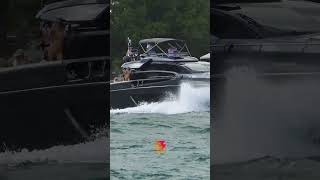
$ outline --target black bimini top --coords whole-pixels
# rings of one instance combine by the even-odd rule
[[[54,21],[61,20],[70,22],[93,21],[103,14],[106,10],[107,12],[108,4],[107,0],[65,0],[67,1],[58,2],[47,5],[41,10],[40,10],[36,16],[36,18],[43,20],[50,21]]]
[[[139,41],[140,44],[153,43],[157,44],[169,41],[177,41],[184,42],[184,40],[175,39],[171,38],[153,38],[149,39],[144,39]]]

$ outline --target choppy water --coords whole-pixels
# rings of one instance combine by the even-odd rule
[[[224,92],[226,96],[223,112],[220,116],[224,121],[214,120],[213,125],[213,130],[211,134],[213,147],[213,175],[214,179],[229,180],[239,179],[250,180],[260,179],[265,180],[273,180],[320,179],[320,132],[320,112],[319,114],[320,99],[319,90],[320,92],[319,78],[281,78],[267,79],[257,78],[253,72],[227,77]]]
[[[46,179],[47,180],[67,179],[90,180],[96,180],[109,179],[109,153],[108,140],[104,132],[99,134],[95,140],[90,142],[66,146],[57,146],[44,150],[37,150],[31,151],[23,150],[20,152],[6,152],[0,153],[0,179],[7,180],[5,179],[23,180],[27,179],[40,180]]]
[[[143,104],[137,107],[117,110],[111,110],[111,130],[110,159],[111,157],[110,171],[111,179],[210,179],[210,115],[209,111],[210,97],[210,87],[205,87],[196,89],[192,88],[185,83],[182,87],[179,97],[176,99],[169,98],[167,101],[148,104]],[[154,141],[158,139],[162,139],[166,141],[167,147],[165,154],[159,155],[154,152],[153,147]]]
[[[213,171],[212,176],[214,179],[225,180],[281,180],[300,180],[304,179],[311,180],[318,180],[320,177],[320,164],[319,157],[299,158],[279,158],[268,156],[266,156],[261,158],[255,159],[249,161],[236,163],[221,164],[212,166]]]

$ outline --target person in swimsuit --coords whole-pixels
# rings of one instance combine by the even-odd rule
[[[48,61],[61,60],[63,59],[63,50],[64,38],[64,34],[65,28],[63,24],[58,22],[54,22],[51,27],[49,32],[50,34],[49,42],[50,44],[48,48]]]

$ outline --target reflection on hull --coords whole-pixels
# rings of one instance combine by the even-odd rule
[[[319,56],[320,44],[319,34],[306,30],[301,32],[290,29],[294,26],[294,21],[287,19],[281,24],[274,24],[281,21],[278,14],[285,14],[288,9],[279,1],[282,8],[275,8],[274,4],[268,7],[268,3],[262,4],[260,8],[244,4],[234,8],[224,7],[217,7],[211,11],[212,26],[221,28],[214,28],[211,47],[214,64],[214,72],[212,80],[213,94],[213,105],[214,111],[211,136],[212,154],[212,162],[220,169],[227,163],[235,165],[235,162],[250,162],[243,165],[247,168],[252,169],[249,164],[255,164],[254,159],[262,160],[265,166],[269,160],[260,157],[293,158],[301,158],[320,155],[319,136],[320,126],[319,122],[320,114],[318,110],[320,103],[319,89],[320,69]],[[270,16],[270,24],[262,23],[264,17],[268,18],[269,14],[264,14],[268,8],[280,11],[276,16]],[[308,20],[313,18],[307,18],[302,22],[310,25]],[[260,175],[263,168],[259,168],[256,173]],[[233,172],[232,167],[225,168]],[[301,23],[298,27],[304,27]],[[253,179],[261,179],[260,176]],[[255,16],[251,14],[254,10]],[[236,29],[241,27],[241,31]]]
[[[205,87],[209,87],[209,78],[181,78],[182,76],[178,78],[174,78],[163,82],[155,83],[143,86],[134,86],[132,82],[124,82],[111,84],[110,99],[110,105],[111,109],[119,109],[136,106],[142,103],[160,102],[161,101],[167,99],[171,97],[177,97],[181,89],[181,85],[185,82],[196,88]]]
[[[128,107],[133,107],[145,102],[157,102],[162,100],[166,98],[170,95],[175,95],[179,92],[180,86],[180,80],[179,80],[173,79],[175,80],[170,80],[165,82],[157,83],[152,85],[139,87],[130,87],[132,83],[130,82],[124,82],[119,84],[115,84],[111,85],[110,100],[111,109],[120,109]]]
[[[319,132],[320,128],[319,120],[320,116],[318,109],[320,102],[319,92],[320,88],[319,84],[320,76],[313,74],[307,75],[267,76],[253,77],[243,73],[239,74],[235,77],[228,77],[224,79],[215,78],[213,86],[216,87],[214,92],[214,107],[213,132],[211,140],[215,147],[212,152],[219,155],[214,158],[215,164],[227,163],[231,163],[239,161],[246,161],[264,156],[273,156],[283,158],[301,158],[311,156],[318,156],[320,152],[320,146],[319,142],[320,136]]]
[[[24,148],[31,150],[47,148],[55,145],[79,143],[80,142],[90,140],[93,131],[102,128],[106,125],[107,113],[107,104],[108,100],[106,96],[107,87],[107,83],[99,82],[93,83],[61,86],[33,89],[21,91],[5,93],[0,93],[1,103],[0,104],[2,124],[0,127],[0,141],[2,142],[0,151],[11,150],[18,150]]]

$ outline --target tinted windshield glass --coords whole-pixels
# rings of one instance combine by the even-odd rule
[[[185,66],[193,71],[198,72],[210,72],[210,63],[206,62],[191,62],[189,63],[185,63],[184,66]]]
[[[212,22],[213,20],[212,27],[212,31],[214,35],[220,38],[242,38],[246,39],[251,38],[256,38],[257,36],[254,31],[251,30],[249,26],[238,19],[230,15],[217,12],[213,12]]]
[[[270,3],[259,3],[243,4],[239,4],[241,8],[240,10],[236,10],[231,12],[242,19],[252,26],[256,27],[260,31],[266,31],[265,33],[271,32],[272,33],[301,33],[320,32],[320,22],[319,18],[320,10],[320,3],[316,3],[301,1],[280,1],[282,2]]]
[[[90,5],[83,5],[68,7],[51,10],[45,13],[41,16],[41,19],[50,20],[54,21],[55,20],[60,18],[61,19],[68,21],[88,21],[93,20],[106,9],[106,5],[104,4],[94,4]]]

